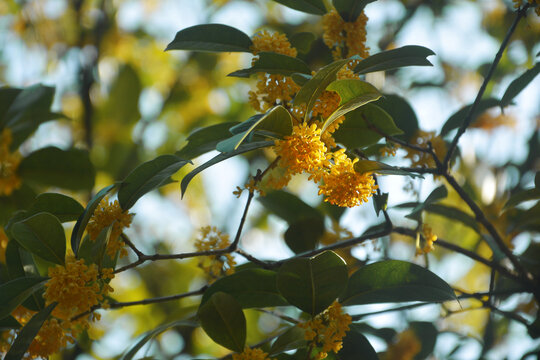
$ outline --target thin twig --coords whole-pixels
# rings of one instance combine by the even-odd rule
[[[248,260],[249,261],[262,267],[262,268],[269,269],[271,268],[270,264],[272,264],[270,262],[266,262],[255,257],[239,248],[234,251],[237,253]]]

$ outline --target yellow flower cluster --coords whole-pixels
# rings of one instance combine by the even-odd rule
[[[5,233],[4,229],[0,227],[0,263],[5,263],[5,252],[7,248],[7,245],[9,240],[6,234]]]
[[[423,248],[422,246],[421,248],[420,243],[417,243],[416,255],[419,255],[428,253],[434,250],[435,249],[433,243],[437,240],[437,236],[433,233],[432,228],[428,225],[423,223],[422,228],[422,234],[425,240]]]
[[[66,336],[65,330],[61,325],[58,320],[53,318],[45,321],[34,339],[27,350],[30,358],[46,358],[58,352],[61,348],[65,347],[69,343],[73,342],[73,340],[70,336]]]
[[[18,152],[10,153],[10,146],[12,142],[12,135],[10,129],[5,128],[0,134],[0,196],[7,196],[11,195],[13,191],[19,188],[22,184],[21,180],[17,175],[17,170],[22,158]]]
[[[334,301],[324,312],[316,316],[311,320],[304,323],[299,323],[298,326],[306,330],[304,335],[305,339],[312,342],[314,346],[320,347],[321,350],[315,359],[323,359],[328,356],[328,352],[332,351],[337,354],[342,347],[342,340],[346,334],[352,321],[351,316],[343,312],[340,302]]]
[[[259,187],[257,181],[253,178],[252,178],[242,187],[237,186],[235,191],[233,191],[233,194],[238,198],[239,198],[244,190],[248,190],[248,192],[258,192],[261,196],[265,196],[265,192]]]
[[[133,214],[127,212],[122,210],[117,200],[110,204],[106,196],[98,205],[89,221],[86,229],[89,235],[91,241],[95,241],[103,229],[111,225],[112,225],[112,229],[108,244],[107,245],[107,254],[113,258],[119,250],[121,257],[127,255],[127,251],[124,247],[124,243],[120,238],[124,228],[126,228],[130,226],[132,220]]]
[[[249,104],[257,111],[263,112],[279,103],[284,104],[291,101],[294,94],[299,90],[299,86],[289,77],[276,74],[269,74],[259,73],[256,87],[256,91],[249,91]],[[254,55],[260,52],[274,52],[292,57],[296,57],[297,53],[296,49],[292,47],[286,36],[278,33],[270,33],[265,30],[256,34],[252,39],[253,43],[251,49]],[[258,57],[254,56],[252,63],[256,61]]]
[[[359,173],[355,171],[354,166],[358,159],[351,160],[345,153],[343,148],[333,153],[333,157],[334,163],[329,172],[325,172],[322,177],[323,184],[319,185],[319,195],[325,195],[325,201],[338,206],[347,207],[353,207],[359,205],[363,202],[367,202],[369,197],[376,191],[377,187],[373,178],[370,173]]]
[[[345,22],[341,16],[334,10],[324,15],[322,20],[324,33],[323,38],[324,43],[331,49],[334,59],[338,59],[347,58],[357,54],[364,59],[369,56],[369,48],[365,47],[366,39],[366,24],[368,19],[363,11],[354,22]]]
[[[430,142],[436,155],[439,159],[443,159],[445,156],[447,151],[445,142],[440,136],[436,136],[434,132],[429,132],[418,130],[415,137],[411,142],[411,144],[427,148],[428,141]],[[427,153],[412,149],[407,149],[407,153],[404,157],[411,160],[411,167],[435,167],[435,162],[431,155]]]
[[[421,344],[415,334],[413,330],[406,330],[398,335],[397,342],[389,346],[382,360],[410,360],[414,359],[416,355],[420,352],[421,348]]]
[[[386,146],[382,147],[380,150],[381,155],[384,156],[392,156],[392,157],[396,156],[397,149],[399,148],[399,144],[393,143],[387,143]]]
[[[212,281],[224,275],[229,275],[234,273],[234,267],[236,263],[232,255],[228,253],[221,255],[212,255],[204,257],[199,257],[199,267],[204,270],[210,280]],[[222,233],[215,227],[206,226],[201,228],[201,237],[195,240],[195,247],[198,252],[204,251],[226,249],[230,244],[229,235]]]
[[[233,360],[273,360],[267,356],[269,355],[260,349],[256,348],[252,349],[248,347],[246,347],[242,353],[238,354],[233,354],[232,357]]]
[[[528,2],[529,4],[534,6],[535,2],[536,4],[536,6],[535,11],[538,16],[540,16],[540,0],[528,0]],[[513,0],[514,4],[514,8],[518,9],[519,8],[523,6],[524,2],[524,0]]]

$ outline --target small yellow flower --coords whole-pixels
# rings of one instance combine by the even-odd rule
[[[31,358],[38,358],[36,357],[46,358],[58,352],[63,347],[67,346],[68,342],[70,343],[74,342],[74,339],[66,335],[65,331],[58,320],[53,318],[45,321],[38,333],[30,345],[27,351]]]
[[[386,146],[382,147],[380,150],[381,155],[384,156],[392,156],[392,157],[396,156],[397,149],[399,148],[399,144],[391,143],[387,143]]]
[[[363,58],[369,57],[369,48],[365,47],[366,39],[366,24],[368,19],[363,11],[354,22],[345,22],[339,14],[334,9],[328,13],[324,15],[322,20],[324,33],[323,38],[324,43],[331,49],[334,59],[340,59],[350,57],[354,55],[358,55]],[[344,53],[346,49],[347,53]]]
[[[107,253],[110,257],[114,257],[117,251],[120,251],[120,256],[124,256],[128,254],[124,247],[124,243],[120,238],[124,228],[126,228],[130,226],[132,220],[133,214],[127,212],[122,210],[117,200],[110,204],[106,196],[98,205],[89,221],[86,229],[89,235],[91,241],[95,241],[102,230],[108,226],[113,225],[110,238],[107,247]]]
[[[434,250],[434,243],[437,239],[437,237],[433,232],[431,227],[427,224],[423,224],[422,227],[422,234],[424,238],[425,242],[423,247],[420,246],[420,242],[419,240],[417,244],[416,255],[426,254]]]
[[[257,33],[253,36],[252,41],[253,43],[251,47],[252,52],[256,55],[260,52],[275,52],[280,54],[287,55],[293,57],[297,57],[297,50],[292,47],[285,34],[273,33],[268,32],[266,29],[262,31]]]
[[[328,352],[338,353],[342,347],[342,340],[345,336],[352,321],[351,316],[343,312],[340,302],[334,301],[325,311],[307,322],[298,324],[299,327],[305,329],[304,339],[312,342],[314,346],[322,348],[316,359],[323,359],[328,356]]]
[[[0,133],[0,196],[8,196],[12,194],[12,192],[20,187],[22,183],[21,179],[18,177],[17,172],[18,167],[21,161],[21,155],[17,152],[10,152],[10,146],[12,142],[12,135],[10,129],[6,128]]]
[[[265,192],[260,188],[258,184],[253,177],[241,188],[238,185],[235,191],[233,191],[233,194],[238,198],[240,197],[243,191],[243,190],[247,190],[250,192],[258,192],[261,196],[265,196]]]
[[[418,130],[415,137],[411,142],[413,144],[427,149],[428,142],[431,142],[434,151],[436,155],[440,160],[444,158],[447,151],[445,142],[440,136],[436,136],[434,132],[429,132]],[[432,169],[436,165],[434,160],[430,154],[416,150],[408,148],[405,157],[411,160],[411,167],[431,167]]]
[[[412,330],[406,330],[398,335],[397,341],[389,346],[382,360],[412,360],[420,352],[421,348],[421,343]]]
[[[330,168],[330,170],[322,175],[322,183],[319,187],[319,195],[324,194],[326,202],[343,207],[353,207],[359,205],[363,202],[367,202],[369,197],[376,191],[377,187],[373,178],[370,173],[359,173],[355,171],[354,166],[358,159],[351,160],[346,156],[344,148],[333,153],[334,163]]]
[[[233,354],[232,357],[233,360],[273,360],[267,356],[269,356],[269,355],[260,349],[256,348],[250,349],[252,348],[246,347],[242,353],[238,354]]]
[[[203,257],[199,257],[199,267],[205,271],[210,281],[212,281],[224,275],[229,275],[234,273],[234,267],[236,263],[233,257],[230,253],[220,255],[214,255]],[[201,237],[195,240],[195,247],[198,252],[204,251],[226,249],[230,244],[229,235],[222,233],[215,227],[206,226],[201,228]]]

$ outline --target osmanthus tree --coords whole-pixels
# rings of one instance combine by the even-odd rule
[[[492,312],[485,334],[483,355],[493,347],[494,329],[510,320],[524,325],[532,339],[540,335],[537,311],[540,294],[538,244],[535,240],[520,255],[513,251],[512,239],[519,236],[533,237],[539,229],[540,178],[537,174],[533,187],[504,195],[504,207],[485,210],[468,185],[456,177],[462,166],[458,143],[468,128],[500,126],[500,118],[490,117],[485,111],[499,106],[503,111],[540,71],[538,63],[511,82],[501,99],[484,96],[511,36],[522,19],[540,12],[538,1],[516,1],[513,20],[473,102],[451,116],[438,133],[422,131],[407,99],[382,92],[369,81],[371,74],[411,66],[430,66],[431,49],[420,46],[405,46],[371,54],[366,46],[366,16],[363,9],[376,0],[307,0],[301,1],[275,0],[285,6],[321,17],[326,62],[314,65],[304,57],[319,40],[311,33],[282,34],[265,30],[250,36],[235,28],[219,24],[196,25],[179,31],[166,50],[253,53],[251,67],[231,72],[232,78],[256,77],[256,86],[249,94],[249,104],[257,114],[240,122],[222,122],[195,130],[175,154],[164,154],[137,166],[126,178],[96,191],[85,206],[67,193],[93,190],[95,171],[87,151],[47,147],[23,156],[16,150],[43,123],[63,116],[50,111],[54,89],[39,85],[22,89],[0,88],[0,220],[2,224],[3,277],[0,286],[0,349],[5,359],[46,358],[87,337],[88,326],[101,318],[96,311],[167,302],[187,298],[200,299],[195,311],[184,309],[183,316],[156,327],[126,349],[121,358],[130,360],[148,342],[171,328],[201,328],[216,343],[232,351],[228,359],[419,359],[431,356],[438,336],[438,328],[430,322],[410,322],[404,332],[370,326],[364,320],[369,314],[353,314],[351,306],[370,304],[408,303],[385,311],[402,311],[440,302],[446,316],[482,308]],[[233,157],[262,152],[264,162],[236,192],[244,210],[233,238],[211,225],[204,227],[195,243],[196,252],[145,254],[124,232],[135,216],[129,211],[142,196],[171,182],[174,174],[191,166],[194,158],[217,149],[218,155],[184,173],[180,183],[182,196],[195,176],[208,168]],[[200,289],[174,295],[122,303],[113,297],[114,275],[169,260],[196,258],[209,279]],[[283,237],[294,256],[276,261],[256,257],[242,249],[244,229],[254,197],[289,225]],[[428,254],[436,248],[462,255],[490,269],[483,292],[471,292],[452,286],[429,269]],[[402,176],[421,181],[432,177],[439,184],[427,197],[401,204],[415,226],[400,226],[400,220],[389,215],[387,203],[391,190],[379,185],[380,176]],[[375,262],[360,261],[350,249],[356,245],[397,235],[413,239],[420,264],[385,257]],[[339,225],[344,210],[370,203],[381,220],[357,237]],[[255,309],[276,317],[281,325],[262,335],[257,343],[247,343],[248,334],[254,331],[245,316],[246,309]],[[324,202],[314,208],[286,189],[290,180],[300,173],[316,185]],[[458,228],[476,240],[471,244],[437,237],[433,229],[435,223],[460,223]],[[533,171],[538,142],[531,141],[531,154],[519,174]],[[366,335],[388,342],[385,352],[376,353]],[[402,156],[411,166],[391,166],[388,159]],[[509,305],[505,301],[515,294],[525,294]],[[452,195],[460,206],[443,202]],[[50,186],[65,192],[45,192]]]

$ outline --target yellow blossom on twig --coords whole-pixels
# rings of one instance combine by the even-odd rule
[[[423,248],[420,244],[420,239],[418,239],[416,247],[416,255],[419,255],[428,253],[434,250],[434,243],[437,239],[437,237],[433,232],[431,227],[427,224],[423,224],[422,227],[422,233],[424,240],[424,244]]]
[[[229,275],[234,273],[234,267],[236,263],[233,257],[230,253],[219,255],[212,255],[203,257],[199,257],[199,267],[205,271],[210,280],[214,280],[224,275]],[[201,228],[201,236],[195,242],[195,249],[200,252],[205,251],[226,249],[230,244],[229,235],[223,233],[215,227],[206,226]]]
[[[233,360],[273,360],[267,356],[269,355],[260,349],[256,348],[252,349],[248,347],[246,347],[242,353],[238,354],[233,354],[232,357]]]
[[[411,142],[411,144],[428,149],[428,143],[431,143],[434,152],[439,159],[443,159],[445,156],[447,151],[445,142],[440,136],[436,136],[434,132],[429,132],[418,130],[415,136]],[[407,153],[404,157],[411,160],[411,167],[435,167],[435,162],[433,158],[429,153],[413,149],[407,148]]]
[[[368,19],[363,11],[354,22],[345,22],[341,16],[334,10],[324,15],[322,20],[324,33],[323,38],[324,43],[331,49],[334,59],[348,58],[354,55],[358,55],[363,58],[369,57],[369,48],[365,47],[366,39],[366,24]]]
[[[4,128],[0,134],[0,196],[8,196],[12,194],[12,192],[20,187],[22,183],[20,178],[18,177],[17,172],[18,167],[21,161],[21,155],[17,152],[10,152],[10,146],[12,142],[12,135],[10,129]]]

